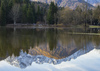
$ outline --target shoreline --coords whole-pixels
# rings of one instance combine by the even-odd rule
[[[85,27],[84,25],[67,25],[59,24],[55,25],[54,23],[54,25],[42,24],[15,24],[17,25],[11,24],[9,24],[5,26],[0,26],[0,27],[13,28],[100,28],[100,26],[98,25],[89,25]]]
[[[76,26],[72,26],[70,25],[71,26],[67,25],[57,24],[58,25],[53,24],[55,25],[42,24],[15,24],[17,25],[11,24],[9,24],[4,27],[9,28],[85,28],[85,27],[80,25]],[[87,28],[89,28],[88,26]]]

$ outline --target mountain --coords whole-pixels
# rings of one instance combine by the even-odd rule
[[[100,6],[100,3],[96,3],[92,5],[96,7],[99,6]]]
[[[84,0],[87,2],[93,5],[94,6],[98,5],[100,2],[100,0]]]
[[[84,0],[87,2],[93,5],[94,4],[99,2],[96,0]]]
[[[69,8],[74,9],[78,6],[88,5],[90,7],[94,7],[92,5],[83,0],[32,0],[30,1],[34,1],[46,3],[50,4],[51,1],[55,2],[55,4],[56,2],[58,6],[61,7],[71,7]]]

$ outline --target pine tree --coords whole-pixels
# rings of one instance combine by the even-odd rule
[[[38,6],[37,11],[37,21],[40,21],[41,17],[40,18],[41,15],[41,11],[40,13],[41,9],[40,11],[40,6]]]
[[[22,7],[22,18],[21,22],[24,23],[28,23],[27,20],[27,5],[25,3]]]
[[[7,25],[5,24],[9,22],[9,16],[8,16],[10,9],[11,11],[12,5],[13,5],[12,0],[1,0],[1,9],[0,7],[1,11],[1,25],[3,26]]]
[[[33,14],[31,6],[29,5],[27,12],[27,15],[28,23],[33,23]]]
[[[21,3],[21,0],[13,0],[14,3]]]
[[[100,23],[100,6],[98,6],[94,11],[93,15],[95,20],[94,20],[96,24]]]
[[[5,7],[6,9],[5,1],[5,0],[1,2],[1,26],[5,26],[6,24],[6,11]]]
[[[43,21],[43,19],[45,12],[44,8],[41,8],[41,11],[40,20]]]
[[[36,16],[34,3],[32,3],[31,6],[33,14],[33,23],[36,23]]]
[[[29,0],[23,0],[24,1],[22,2],[27,4],[31,1]]]
[[[51,2],[48,12],[47,16],[47,20],[49,24],[54,24],[55,22],[55,15],[57,12],[57,5],[54,4],[54,2]]]

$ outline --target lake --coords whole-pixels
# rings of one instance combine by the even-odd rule
[[[0,71],[100,71],[100,29],[94,28],[95,29],[84,28],[86,29],[76,28],[78,29],[74,28],[0,28]]]

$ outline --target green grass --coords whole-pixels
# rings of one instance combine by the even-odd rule
[[[100,35],[100,33],[80,33],[68,32],[68,34],[72,34],[81,35]]]
[[[89,24],[89,28],[100,28],[100,26],[90,25]]]

